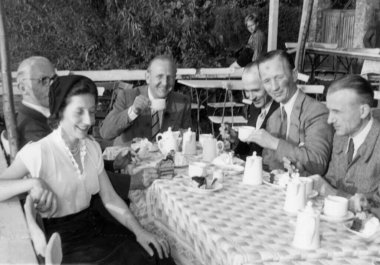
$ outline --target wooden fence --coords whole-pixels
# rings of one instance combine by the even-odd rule
[[[321,42],[332,43],[337,43],[339,48],[353,48],[354,31],[355,15],[355,10],[348,10],[330,9],[322,12],[322,38]]]

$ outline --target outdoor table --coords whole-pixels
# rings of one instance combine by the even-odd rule
[[[32,244],[31,239],[20,203],[17,197],[14,197],[6,201],[0,202],[0,264],[38,264],[37,259]]]
[[[351,72],[351,67],[353,63],[358,61],[359,59],[364,60],[380,61],[379,49],[369,49],[347,48],[338,48],[330,49],[332,48],[315,47],[311,46],[306,48],[306,53],[311,63],[312,70],[311,71],[311,80],[313,80],[315,74],[315,70],[330,56],[336,57],[338,61],[344,68],[347,74]]]
[[[295,232],[296,216],[288,213],[283,210],[285,191],[269,185],[251,186],[241,184],[242,175],[231,175],[224,178],[224,188],[220,191],[203,194],[194,192],[185,184],[188,179],[184,178],[175,178],[171,180],[156,180],[147,192],[147,204],[149,217],[154,220],[154,224],[162,230],[173,239],[171,243],[180,244],[195,256],[201,264],[219,265],[264,264],[268,265],[277,264],[301,265],[312,264],[369,264],[367,263],[350,263],[350,260],[358,261],[371,259],[371,257],[380,257],[380,239],[369,243],[346,230],[342,223],[320,222],[321,245],[319,249],[307,251],[294,248],[291,243]]]

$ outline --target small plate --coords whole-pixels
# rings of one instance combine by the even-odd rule
[[[343,225],[345,229],[361,238],[367,240],[367,241],[371,241],[378,237],[379,232],[380,232],[379,228],[371,234],[369,235],[364,234],[358,231],[353,230],[351,229],[352,223],[352,221],[347,221],[349,222],[345,222]]]
[[[189,181],[182,182],[185,187],[189,189],[189,191],[196,193],[204,194],[208,194],[219,191],[219,190],[223,189],[223,184],[219,183],[215,183],[213,188],[211,189],[204,189],[196,188],[192,186],[191,180]]]
[[[243,173],[245,168],[244,167],[244,166],[239,165],[235,164],[229,165],[218,164],[220,163],[215,164],[213,163],[214,166],[221,169],[228,174],[229,173]]]
[[[354,217],[355,216],[353,212],[349,211],[348,211],[346,215],[347,216],[341,217],[335,217],[329,216],[322,214],[320,216],[321,220],[327,221],[328,222],[339,223],[348,221]]]

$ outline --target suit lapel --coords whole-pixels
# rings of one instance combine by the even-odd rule
[[[288,132],[288,140],[289,140],[293,143],[297,143],[303,138],[300,134],[300,124],[301,120],[300,118],[302,111],[302,109],[306,96],[300,89],[299,91],[293,107],[290,118],[290,126]]]
[[[268,119],[279,106],[279,102],[278,104],[277,102],[273,101],[269,110],[267,114],[264,119],[263,124],[262,122],[261,128],[266,128],[266,124]]]
[[[359,148],[355,156],[352,160],[352,161],[348,166],[348,168],[354,164],[360,157],[363,157],[364,162],[368,162],[368,161],[371,157],[374,151],[375,144],[380,134],[380,125],[374,118],[373,122],[372,127],[369,132],[363,143]],[[347,148],[347,143],[346,146]]]
[[[249,111],[248,124],[249,126],[253,126],[256,127],[256,124],[258,116],[260,115],[261,109],[257,108],[253,105],[253,104],[249,106]]]

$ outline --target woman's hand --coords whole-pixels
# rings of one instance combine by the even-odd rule
[[[154,255],[154,251],[150,245],[151,244],[154,246],[158,254],[160,259],[164,258],[164,255],[167,259],[169,257],[170,249],[168,242],[164,239],[161,239],[155,235],[145,230],[141,230],[141,232],[137,234],[136,235],[137,242],[152,256]]]
[[[42,213],[47,213],[49,218],[54,215],[57,210],[57,199],[54,193],[46,183],[44,180],[40,179],[35,179],[35,181],[32,187],[29,192],[29,194],[33,201],[37,210]]]

